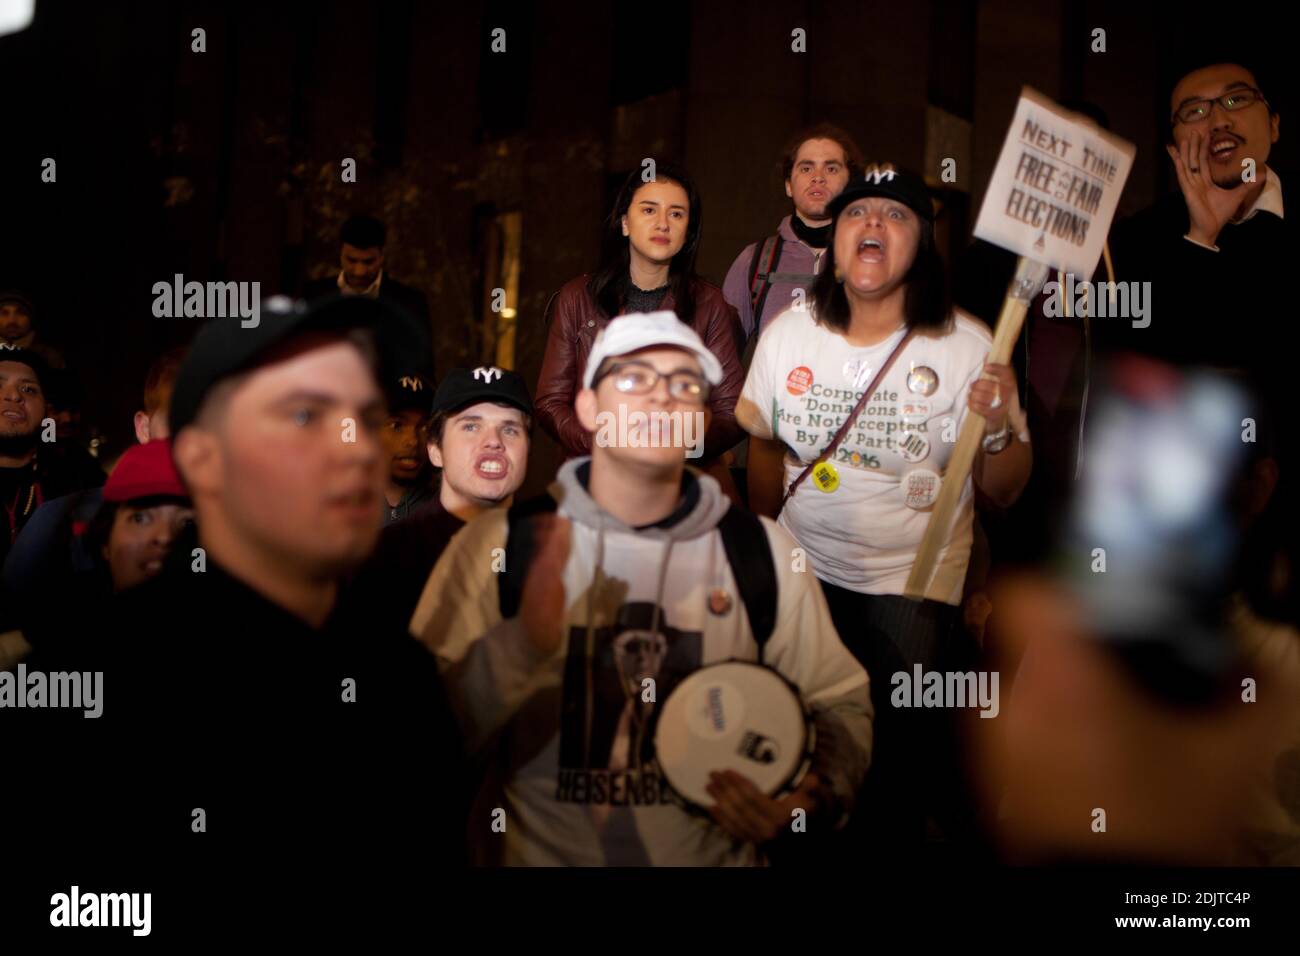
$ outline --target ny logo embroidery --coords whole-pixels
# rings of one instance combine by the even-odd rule
[[[888,163],[880,165],[873,165],[865,170],[864,179],[872,180],[874,184],[878,185],[883,181],[892,181],[895,177],[898,174],[891,164]]]
[[[489,385],[494,379],[499,380],[502,376],[502,370],[496,367],[478,367],[473,370],[473,376],[476,380],[480,380]]]
[[[413,376],[405,376],[399,379],[399,386],[415,391],[421,391],[424,387],[424,383],[420,378]]]

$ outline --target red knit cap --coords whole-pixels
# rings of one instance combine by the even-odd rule
[[[172,460],[170,440],[162,439],[132,446],[122,455],[104,486],[103,501],[122,502],[154,496],[189,497]]]

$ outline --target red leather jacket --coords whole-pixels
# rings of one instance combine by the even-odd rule
[[[548,339],[534,401],[538,420],[544,429],[559,442],[569,457],[590,454],[590,436],[578,421],[573,405],[596,334],[608,322],[587,290],[587,274],[569,281],[554,295],[547,311]],[[738,443],[745,436],[734,415],[735,405],[744,383],[744,371],[741,362],[741,329],[737,312],[724,298],[719,288],[697,278],[692,286],[696,304],[693,327],[723,366],[724,380],[710,392],[711,423],[705,437],[703,462],[709,462]],[[659,308],[671,311],[674,302],[670,291]]]

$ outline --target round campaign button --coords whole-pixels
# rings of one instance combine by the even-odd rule
[[[787,377],[786,389],[789,393],[797,396],[806,393],[813,383],[813,374],[810,368],[803,366],[792,369]]]
[[[838,487],[839,482],[838,473],[834,465],[824,461],[817,464],[810,475],[815,484],[821,491],[829,493],[835,491]]]
[[[937,390],[939,382],[938,374],[929,366],[917,366],[911,370],[907,377],[906,382],[909,391],[925,396],[930,396]]]
[[[928,400],[910,397],[905,397],[898,402],[899,416],[905,424],[919,424],[928,420],[932,412],[932,403]]]
[[[909,463],[917,463],[928,457],[931,449],[930,441],[926,435],[916,430],[909,429],[903,432],[896,443],[899,456]]]
[[[718,587],[711,590],[708,596],[708,605],[710,612],[717,616],[723,616],[729,611],[732,605],[732,601],[729,594],[725,589]]]
[[[923,510],[931,506],[938,497],[941,485],[941,476],[935,472],[927,469],[916,469],[904,475],[901,484],[906,506],[915,510]]]

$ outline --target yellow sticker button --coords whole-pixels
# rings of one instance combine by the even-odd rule
[[[838,472],[833,464],[823,461],[814,467],[811,476],[817,486],[821,491],[829,493],[835,491],[839,485]]]

